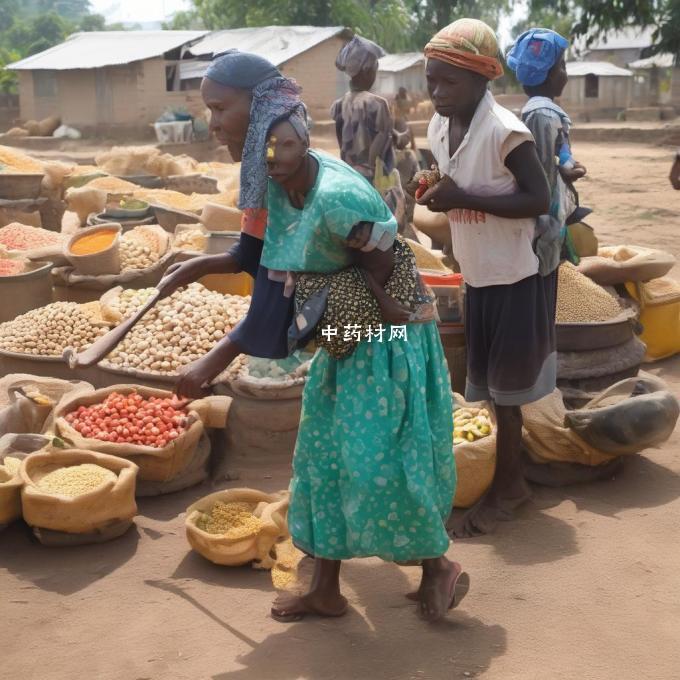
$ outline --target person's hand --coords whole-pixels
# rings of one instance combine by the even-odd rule
[[[203,268],[204,266],[200,257],[181,263],[175,263],[168,268],[157,286],[160,294],[159,299],[166,298],[180,288],[185,286],[199,279],[203,274]]]
[[[672,166],[669,178],[672,185],[675,190],[680,190],[680,156],[676,156],[675,160]]]
[[[216,371],[210,360],[209,355],[205,356],[180,369],[179,372],[179,378],[175,387],[175,392],[178,396],[196,399],[206,396],[210,391],[206,386],[219,374],[219,367]]]
[[[563,179],[568,183],[572,183],[585,176],[587,173],[585,166],[578,162],[575,162],[573,167],[569,169],[560,166],[560,173]]]
[[[439,182],[425,192],[417,201],[418,204],[426,206],[431,212],[446,212],[452,209],[459,208],[465,208],[466,198],[467,194],[447,175],[443,175]]]
[[[389,295],[386,294],[378,300],[382,318],[387,323],[395,325],[404,325],[411,319],[411,310],[397,301]]]

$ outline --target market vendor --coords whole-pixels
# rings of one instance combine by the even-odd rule
[[[488,88],[488,82],[503,75],[496,36],[491,28],[479,20],[459,19],[435,35],[425,48],[428,89],[436,111],[428,129],[428,139],[443,178],[417,200],[434,212],[447,212],[451,228],[453,251],[466,282],[465,331],[468,359],[466,399],[470,401],[492,400],[497,420],[497,460],[492,485],[482,500],[461,518],[454,518],[453,531],[456,536],[471,536],[492,531],[499,520],[511,518],[513,510],[530,496],[521,469],[522,406],[549,394],[555,389],[557,363],[555,337],[556,270],[543,277],[539,272],[539,260],[533,248],[536,218],[549,211],[549,187],[530,131],[515,115],[497,104]]]
[[[669,178],[672,186],[675,190],[680,190],[680,149],[677,150],[671,169]]]
[[[410,140],[409,133],[396,133],[389,104],[386,99],[370,91],[377,77],[379,58],[385,55],[384,50],[378,45],[360,36],[356,36],[339,51],[335,66],[350,77],[350,90],[332,105],[330,113],[336,124],[336,133],[342,159],[378,188],[388,206],[397,219],[402,234],[406,228],[405,196],[398,173],[392,172],[396,169],[395,138],[403,138],[406,145]]]
[[[387,323],[385,339],[359,339],[350,357],[338,359],[321,348],[312,361],[305,390],[294,462],[288,523],[295,545],[316,559],[311,590],[303,596],[284,596],[275,603],[271,615],[286,622],[311,614],[340,617],[348,608],[339,583],[341,560],[375,555],[390,561],[422,561],[423,576],[416,597],[421,615],[430,621],[440,618],[466,594],[469,580],[459,564],[444,557],[449,545],[445,524],[452,503],[456,479],[452,448],[452,408],[449,376],[435,321],[420,319],[402,326],[404,333]],[[376,296],[399,264],[396,259],[396,222],[375,188],[345,163],[309,149],[303,110],[294,85],[253,55],[231,53],[214,60],[202,85],[202,94],[212,113],[211,127],[244,164],[241,205],[257,212],[245,214],[241,251],[222,258],[221,265],[235,272],[250,231],[264,241],[256,274],[268,282],[281,276],[279,289],[256,284],[248,317],[260,315],[250,323],[275,346],[282,324],[275,302],[287,310],[291,273],[309,277],[311,272],[332,275],[355,262],[356,247],[361,245],[360,266],[375,280],[367,285]],[[186,371],[177,389],[190,396],[224,369],[232,340],[228,337]],[[189,262],[174,270],[160,285],[165,294],[203,274],[206,266]],[[285,110],[271,111],[281,92],[285,92]],[[410,280],[397,281],[397,287],[416,284],[417,271],[413,266]],[[370,224],[366,238],[357,237],[356,225]],[[349,305],[366,304],[339,291]],[[219,261],[202,258],[211,269]]]

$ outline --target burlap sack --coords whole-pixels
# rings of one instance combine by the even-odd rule
[[[94,213],[98,214],[105,210],[108,196],[107,191],[86,186],[69,188],[66,192],[65,198],[68,209],[77,214],[81,226],[85,225],[90,214]]]
[[[12,475],[7,472],[0,471],[0,530],[21,517],[21,490],[23,483],[19,471]],[[41,435],[21,434],[6,434],[0,438],[0,467],[4,464],[5,458],[10,457],[21,460],[25,459],[28,455],[49,445],[50,439]]]
[[[466,402],[461,395],[454,393],[454,401],[455,407],[464,408],[472,406],[478,408],[488,408],[494,426],[490,435],[474,442],[468,442],[454,446],[453,453],[455,459],[457,476],[457,483],[453,506],[459,508],[468,508],[474,505],[480,499],[490,486],[493,479],[495,469],[497,432],[494,417],[490,407],[486,402],[476,403]]]
[[[67,414],[82,405],[86,406],[102,402],[111,392],[126,394],[137,391],[145,398],[153,396],[165,398],[173,395],[170,391],[132,385],[116,385],[111,387],[97,390],[87,393],[70,395],[59,403],[55,410],[55,430],[58,435],[75,448],[85,449],[129,459],[135,462],[139,468],[139,479],[144,481],[165,482],[173,479],[185,469],[194,456],[200,440],[206,428],[225,428],[231,404],[230,397],[209,397],[191,402],[187,408],[189,427],[178,437],[163,448],[139,445],[114,443],[83,437],[64,419]]]
[[[523,443],[527,449],[532,460],[537,463],[561,462],[581,464],[591,466],[607,463],[617,457],[598,450],[586,442],[575,432],[565,425],[567,410],[564,405],[560,391],[556,388],[551,394],[536,402],[521,406],[523,421]]]
[[[565,423],[590,445],[607,454],[620,455],[636,453],[650,447],[656,447],[668,440],[674,429],[680,414],[678,399],[668,390],[668,386],[658,378],[642,376],[621,381],[603,392],[580,409],[566,412]]]
[[[208,479],[211,449],[211,442],[209,437],[204,433],[199,441],[194,453],[184,469],[179,472],[173,479],[165,482],[138,480],[136,493],[137,497],[148,497],[174,493],[200,484]]]
[[[209,495],[192,504],[186,511],[185,529],[188,542],[194,550],[215,564],[231,566],[239,566],[255,561],[267,564],[272,564],[270,553],[277,541],[288,537],[287,514],[289,499],[288,492],[281,492],[277,494],[267,494],[253,489],[241,488],[223,490]],[[254,514],[262,520],[262,528],[256,535],[239,539],[208,533],[197,527],[196,523],[202,513],[209,513],[216,501],[228,502],[245,502],[253,504]]]
[[[0,380],[0,436],[10,433],[20,434],[25,433],[40,433],[49,431],[52,425],[52,412],[57,403],[65,396],[73,392],[94,389],[88,383],[77,381],[68,381],[24,374],[10,374]]]
[[[236,377],[232,377],[228,374],[228,370],[216,378],[213,384],[225,382],[235,394],[255,399],[272,400],[298,399],[302,396],[311,359],[303,361],[299,358],[300,364],[293,368],[292,361],[290,367],[286,366],[284,370],[290,370],[291,372],[283,376],[275,378],[265,377],[255,377],[247,371],[243,371]],[[248,361],[258,361],[251,358]],[[295,360],[295,354],[291,359]]]
[[[581,258],[578,268],[580,272],[587,276],[600,285],[616,285],[628,282],[643,282],[665,276],[675,264],[675,257],[664,251],[628,245],[608,246],[600,247],[597,256]]]
[[[21,494],[23,519],[33,527],[73,534],[85,534],[100,531],[113,524],[132,521],[137,511],[135,499],[135,484],[138,468],[133,462],[124,459],[91,451],[75,449],[53,450],[37,452],[25,458],[19,471],[24,485]],[[73,497],[51,494],[39,488],[38,483],[47,474],[58,468],[88,463],[101,466],[117,473],[117,480],[109,482],[89,492]]]

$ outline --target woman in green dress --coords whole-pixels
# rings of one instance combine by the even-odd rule
[[[403,308],[383,290],[391,272],[397,223],[382,199],[368,181],[343,162],[310,149],[306,132],[294,113],[268,127],[264,145],[258,150],[269,174],[266,205],[268,214],[260,263],[272,278],[287,282],[304,273],[334,274],[356,263],[368,274],[366,282],[378,301],[383,318],[388,322],[383,337],[362,338],[348,357],[338,360],[320,348],[312,361],[305,390],[294,462],[288,523],[295,544],[316,560],[311,590],[303,596],[282,595],[272,607],[272,616],[285,622],[309,615],[341,616],[348,604],[340,592],[340,561],[356,557],[376,556],[388,561],[422,561],[423,576],[419,590],[413,594],[424,618],[435,621],[466,594],[469,581],[459,564],[444,557],[450,543],[445,526],[451,507],[456,481],[452,445],[452,409],[450,381],[435,321],[390,326],[389,321],[402,322]],[[223,369],[219,345],[199,361],[193,377],[191,365],[182,380],[185,387],[198,387]],[[232,94],[222,103],[219,120],[228,127]],[[371,226],[357,238],[357,224]],[[219,74],[223,87],[229,87],[228,77]],[[257,309],[256,291],[251,305]],[[230,130],[217,131],[227,138]]]

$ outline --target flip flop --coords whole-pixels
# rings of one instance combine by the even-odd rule
[[[448,608],[450,610],[456,608],[468,593],[470,586],[470,578],[468,573],[463,571],[461,565],[456,562],[452,563],[459,569],[458,573],[452,584],[450,592],[451,596]]]

